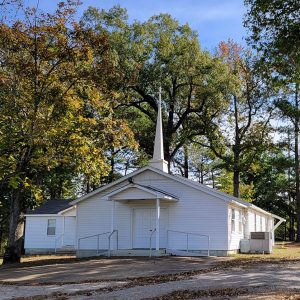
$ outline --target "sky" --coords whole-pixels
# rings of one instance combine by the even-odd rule
[[[243,16],[246,10],[243,4],[243,0],[151,0],[81,0],[82,4],[79,10],[80,15],[84,10],[90,6],[106,9],[118,4],[127,9],[130,20],[146,21],[149,17],[162,13],[169,13],[181,23],[184,24],[188,23],[192,28],[198,32],[201,45],[202,48],[212,51],[217,47],[220,41],[228,40],[230,38],[239,43],[245,45],[244,37],[247,31],[243,28]],[[58,0],[39,0],[39,8],[46,11],[52,11],[55,7]],[[36,5],[38,0],[25,0],[25,4],[30,5]]]

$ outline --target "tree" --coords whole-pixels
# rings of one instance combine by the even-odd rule
[[[220,91],[225,88],[223,66],[220,60],[212,57],[209,53],[201,50],[197,34],[187,25],[181,25],[169,15],[163,14],[153,17],[144,23],[135,22],[128,24],[126,10],[119,7],[115,7],[107,12],[103,10],[89,9],[84,15],[83,22],[87,28],[92,28],[99,32],[107,34],[115,52],[113,58],[119,77],[113,83],[123,99],[123,103],[118,108],[121,114],[126,113],[127,108],[135,108],[147,117],[146,126],[151,125],[149,136],[153,136],[157,109],[157,93],[160,86],[162,87],[165,159],[169,162],[174,161],[179,150],[189,143],[192,138],[203,134],[207,125],[218,113],[224,103]],[[138,141],[148,155],[152,154],[153,145],[148,142],[154,139],[143,139]],[[188,173],[186,169],[184,173],[186,177]]]
[[[269,124],[271,114],[269,108],[269,92],[266,83],[256,68],[255,61],[249,52],[245,51],[234,42],[230,41],[227,43],[221,42],[219,49],[220,56],[227,66],[228,89],[223,95],[227,102],[227,106],[221,115],[213,125],[206,128],[206,142],[199,142],[202,146],[210,148],[216,157],[222,160],[227,171],[232,173],[233,179],[233,195],[240,198],[240,181],[241,173],[246,171],[250,168],[258,154],[265,148],[270,141],[268,136],[271,130]]]
[[[297,222],[297,241],[300,242],[300,190],[299,151],[298,147],[299,139],[299,94],[300,72],[300,43],[299,32],[300,28],[299,19],[300,4],[298,1],[288,0],[281,1],[271,0],[264,0],[260,1],[254,0],[245,0],[248,9],[245,21],[245,25],[250,29],[251,34],[249,40],[250,44],[262,55],[262,60],[266,65],[266,67],[272,70],[271,77],[277,86],[279,81],[283,86],[293,90],[293,98],[290,98],[290,107],[294,111],[292,119],[294,124],[295,154],[294,166],[296,181]]]
[[[1,22],[0,30],[0,162],[1,197],[10,202],[8,250],[4,258],[4,263],[20,261],[23,227],[23,214],[27,208],[42,200],[43,196],[42,184],[45,177],[55,169],[67,167],[77,174],[82,174],[92,182],[109,173],[109,167],[106,157],[106,151],[112,146],[129,145],[134,140],[126,122],[115,118],[112,108],[113,99],[107,90],[105,82],[106,74],[111,73],[110,64],[107,53],[108,49],[107,39],[102,35],[97,35],[76,23],[73,18],[77,3],[70,1],[66,3],[60,3],[54,15],[46,14],[27,8],[24,21],[18,20],[12,25]],[[101,60],[95,59],[97,50],[97,57],[102,53]]]
[[[289,239],[294,242],[294,221],[295,209],[294,205],[295,187],[295,181],[294,174],[289,173],[293,165],[293,161],[285,153],[289,150],[285,148],[291,145],[281,142],[275,147],[265,152],[258,158],[257,168],[253,171],[249,171],[245,176],[245,181],[250,181],[254,184],[253,204],[257,205],[262,208],[275,214],[283,216],[287,219],[289,234]],[[288,235],[285,232],[285,237]]]

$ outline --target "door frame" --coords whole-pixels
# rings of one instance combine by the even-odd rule
[[[134,211],[138,209],[156,209],[155,205],[153,206],[147,206],[143,205],[139,206],[136,205],[131,207],[130,225],[130,230],[131,230],[130,234],[131,242],[130,240],[131,248],[131,249],[135,249],[133,248],[134,236]],[[165,215],[166,217],[165,223],[166,225],[166,232],[169,228],[169,211],[168,206],[165,205],[161,205],[161,209],[164,209],[166,213]]]

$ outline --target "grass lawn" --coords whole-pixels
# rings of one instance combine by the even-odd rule
[[[257,259],[283,259],[287,260],[292,259],[300,259],[300,244],[288,242],[283,242],[285,243],[276,243],[275,247],[273,248],[273,252],[270,254],[236,254],[232,256],[238,259],[251,259],[249,258]]]

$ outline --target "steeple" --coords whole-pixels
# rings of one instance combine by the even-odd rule
[[[161,105],[161,87],[159,90],[159,97],[158,110],[156,128],[153,157],[149,164],[150,166],[161,170],[165,172],[168,172],[168,164],[164,159],[163,138],[162,118]]]

